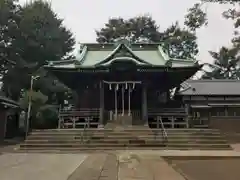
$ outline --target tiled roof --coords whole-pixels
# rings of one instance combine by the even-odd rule
[[[124,44],[119,44],[117,47],[113,44],[99,44],[95,43],[93,44],[84,44],[83,48],[80,54],[76,55],[76,59],[65,61],[50,61],[47,67],[60,68],[72,69],[77,68],[81,68],[92,67],[100,65],[106,66],[110,64],[116,60],[125,60],[134,61],[136,64],[143,65],[164,66],[170,63],[172,67],[184,67],[193,66],[196,62],[192,59],[187,60],[181,59],[171,59],[168,55],[163,49],[160,44],[133,44],[129,47],[128,45]]]
[[[240,95],[240,81],[238,80],[189,80],[185,82],[190,86],[178,92],[180,93],[177,94],[184,95]]]

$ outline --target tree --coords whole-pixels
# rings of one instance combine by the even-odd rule
[[[234,5],[232,9],[228,9],[228,10],[222,13],[224,18],[231,19],[235,21],[234,26],[235,27],[234,36],[232,39],[232,46],[228,48],[224,47],[221,48],[219,52],[212,52],[210,51],[211,56],[214,58],[214,63],[215,65],[211,72],[206,72],[203,76],[203,78],[207,78],[228,79],[240,79],[239,67],[238,63],[240,59],[239,53],[240,41],[239,29],[240,25],[240,12],[238,9],[237,11],[237,6],[240,7],[240,0],[201,0],[201,2],[196,4],[191,8],[188,11],[188,13],[185,18],[185,25],[187,26],[194,31],[204,25],[207,25],[207,12],[202,11],[202,7],[205,3],[209,3],[232,4]]]
[[[188,13],[185,17],[185,19],[184,24],[192,31],[194,31],[199,28],[203,26],[203,25],[207,25],[208,21],[207,23],[207,16],[206,12],[204,12],[201,8],[203,4],[201,3],[195,3],[193,7],[188,9]]]
[[[53,61],[60,60],[71,52],[75,43],[75,41],[71,32],[62,25],[62,19],[58,18],[56,13],[53,12],[49,3],[44,1],[34,1],[29,3],[25,4],[20,13],[21,17],[21,20],[19,24],[19,27],[21,31],[21,35],[17,39],[14,46],[20,47],[24,51],[19,52],[22,58],[27,62],[37,62],[39,66],[43,65],[49,60]]]
[[[218,53],[210,51],[211,56],[214,58],[214,63],[212,67],[212,71],[208,72],[207,72],[201,77],[204,79],[239,79],[240,77],[239,70],[239,66],[236,64],[240,61],[239,57],[237,57],[238,50],[237,50],[234,48],[229,49],[225,47],[222,47]]]
[[[39,72],[41,76],[41,83],[35,83],[38,84],[38,89],[48,93],[45,95],[49,96],[53,95],[55,90],[59,91],[59,87],[62,91],[66,90],[58,85],[56,89],[52,87],[56,85],[55,80],[42,69],[40,73],[38,69],[48,61],[54,61],[68,58],[73,48],[75,41],[71,32],[63,26],[62,19],[58,18],[56,13],[53,12],[48,2],[41,1],[33,1],[24,5],[23,7],[20,7],[18,11],[14,10],[12,14],[18,17],[16,22],[17,30],[9,35],[9,39],[11,39],[11,53],[19,58],[11,58],[10,54],[7,59],[13,59],[15,65],[9,67],[3,77],[3,89],[7,95],[17,100],[20,96],[21,89],[28,89],[30,86],[30,76]]]
[[[9,66],[15,65],[16,55],[13,50],[12,43],[15,39],[17,37],[13,36],[18,32],[18,26],[19,18],[18,13],[20,9],[21,8],[17,5],[15,0],[0,0],[0,75],[2,78],[5,74]]]
[[[198,46],[197,48],[196,38],[195,34],[190,32],[185,29],[181,29],[177,22],[171,26],[166,30],[162,32],[159,31],[159,27],[156,23],[151,16],[144,15],[146,16],[137,16],[129,19],[117,18],[112,18],[106,23],[104,27],[97,31],[96,30],[97,38],[97,42],[102,43],[112,43],[120,38],[124,38],[128,39],[132,43],[146,42],[149,43],[158,43],[162,42],[167,51],[169,51],[169,55],[174,58],[182,58],[186,59],[190,58],[194,58],[198,52]]]
[[[140,42],[145,41],[149,42],[160,41],[160,34],[158,31],[158,26],[157,26],[155,21],[149,16],[138,16],[140,17],[136,17],[125,20],[122,18],[112,18],[106,23],[104,28],[102,28],[98,31],[96,31],[97,37],[97,42],[102,43],[112,43],[116,41],[117,39],[121,38],[125,38],[129,40],[131,42]]]
[[[20,105],[22,109],[27,109],[28,105],[28,101],[30,97],[30,93],[31,95],[32,103],[31,114],[32,120],[31,125],[32,123],[32,128],[56,128],[57,124],[58,117],[58,113],[57,106],[51,105],[52,104],[47,104],[48,99],[49,98],[40,92],[38,91],[29,92],[31,91],[27,91],[23,93],[23,97],[20,100]]]
[[[177,22],[165,30],[162,34],[162,39],[161,39],[164,43],[163,42],[163,47],[168,50],[169,53],[172,57],[182,59],[194,59],[198,52],[197,38],[195,34],[190,32],[189,31],[185,29],[181,29],[178,23]]]

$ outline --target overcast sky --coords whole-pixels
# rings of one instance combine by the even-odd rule
[[[126,18],[138,15],[142,15],[147,13],[151,15],[156,21],[160,27],[161,30],[163,30],[176,21],[179,21],[183,25],[184,16],[188,10],[197,0],[51,0],[53,9],[60,17],[64,19],[64,24],[71,29],[75,36],[77,41],[82,43],[89,42],[95,42],[96,37],[95,32],[96,29],[100,29],[106,23],[110,17],[122,17]],[[216,51],[223,45],[229,45],[233,32],[232,22],[222,18],[221,13],[224,10],[228,8],[223,5],[212,5],[212,4],[205,7],[209,15],[209,26],[201,29],[197,32],[198,38],[198,43],[200,51],[198,59],[205,62],[211,62],[212,60],[208,52],[210,50]],[[25,0],[20,0],[21,4],[27,1]]]

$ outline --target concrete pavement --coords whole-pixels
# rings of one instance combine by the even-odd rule
[[[123,154],[126,153],[126,154],[131,153],[137,153],[137,154],[146,156],[147,155],[152,155],[160,157],[170,157],[168,156],[174,157],[172,156],[181,157],[181,156],[188,157],[207,157],[205,156],[212,157],[240,157],[240,151],[228,150],[216,150],[218,151],[210,150],[143,150],[128,150],[122,151],[120,150],[116,152]]]
[[[207,151],[193,150],[189,151],[171,150],[144,150],[146,151],[138,150],[126,150],[124,151],[100,152],[85,154],[59,154],[49,153],[51,154],[43,153],[7,153],[0,155],[0,180],[28,180],[32,179],[37,180],[83,180],[88,179],[97,180],[138,180],[142,179],[149,180],[167,179],[172,180],[182,180],[184,179],[181,174],[165,161],[165,157],[172,157],[176,158],[181,157],[196,157],[199,159],[203,159],[203,157],[212,157],[216,158],[227,157],[235,158],[240,157],[240,151]],[[195,169],[198,165],[190,165],[191,168]],[[181,161],[185,163],[188,159]],[[222,164],[226,164],[223,159]]]
[[[38,154],[20,154],[14,153],[12,154],[4,154],[0,156],[0,180],[30,180],[32,179],[37,180],[66,180],[71,173],[80,165],[87,156],[82,154]]]

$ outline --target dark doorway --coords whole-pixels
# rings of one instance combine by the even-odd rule
[[[7,120],[6,131],[5,138],[10,139],[8,138],[13,138],[19,135],[19,117],[17,113],[9,115],[8,114]]]

